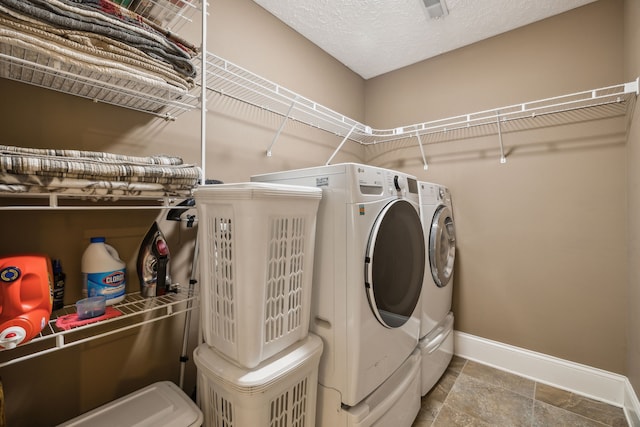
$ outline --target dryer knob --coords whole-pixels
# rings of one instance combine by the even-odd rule
[[[394,178],[394,185],[397,191],[401,191],[405,189],[406,187],[406,182],[405,178],[397,175],[395,175]]]

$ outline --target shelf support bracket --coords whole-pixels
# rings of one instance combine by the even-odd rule
[[[272,155],[272,149],[275,144],[276,141],[280,135],[286,123],[290,116],[291,112],[293,109],[297,101],[297,97],[296,97],[291,104],[280,126],[269,147],[266,152],[267,157],[271,157]]]
[[[348,140],[352,133],[355,129],[357,125],[353,125],[353,126],[350,130],[336,149],[332,154],[325,164],[326,165],[330,165],[330,164],[334,158],[341,149],[347,140]]]
[[[500,117],[499,112],[498,113],[497,111],[496,118],[498,133],[500,148],[501,157],[500,158],[500,163],[502,164],[506,163],[506,158],[504,152],[503,139],[501,129]]]
[[[425,171],[428,170],[428,164],[425,155],[424,151],[423,146],[419,132],[416,132],[416,137],[418,141],[421,154],[423,162],[423,168]]]
[[[58,207],[58,199],[56,194],[54,193],[50,193],[49,196],[49,206],[53,208]]]

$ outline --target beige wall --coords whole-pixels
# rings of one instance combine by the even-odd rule
[[[363,161],[413,172],[420,178],[449,184],[453,192],[459,240],[455,290],[456,329],[624,374],[626,357],[639,354],[637,340],[627,353],[625,347],[626,290],[625,139],[616,120],[504,136],[509,155],[507,165],[500,165],[495,137],[427,147],[430,170],[422,172],[418,148],[378,151],[347,145],[334,161]],[[623,82],[634,69],[622,74],[622,0],[606,0],[366,82],[249,0],[218,0],[212,2],[209,26],[209,50],[256,73],[346,115],[376,127],[392,127]],[[158,379],[177,380],[182,318],[1,369],[9,425],[51,425]],[[0,79],[0,120],[4,144],[35,147],[75,148],[141,155],[161,153],[180,155],[190,162],[200,162],[200,112],[186,113],[173,122]],[[264,155],[283,119],[216,95],[211,95],[207,117],[207,176],[228,182],[245,181],[251,174],[323,164],[342,139],[289,121],[269,158]],[[91,232],[105,229],[131,267],[141,238],[157,213],[0,213],[5,238],[0,245],[0,254],[40,250],[62,258],[68,277],[67,303],[79,297],[79,259]],[[165,232],[172,235],[172,254],[180,259],[175,266],[181,281],[186,283],[193,232],[165,224]],[[639,366],[627,364],[638,389]],[[194,380],[192,368],[187,382],[191,388]],[[631,233],[639,227],[629,224]]]
[[[457,330],[624,374],[626,359],[626,220],[625,135],[622,120],[611,120],[504,134],[507,163],[501,166],[497,135],[425,146],[429,170],[424,172],[416,142],[392,144],[392,151],[377,146],[367,150],[367,162],[381,166],[405,169],[423,180],[443,183],[452,189],[457,230],[458,255],[454,283],[454,310]],[[601,1],[367,81],[366,122],[375,127],[395,127],[616,84],[623,82],[623,1]]]
[[[210,51],[273,82],[356,120],[364,120],[364,80],[251,1],[222,0],[213,2],[209,28],[211,32],[208,38]],[[209,99],[209,109],[213,112],[208,117],[207,163],[212,166],[213,173],[206,172],[209,177],[219,176],[226,182],[247,180],[251,174],[317,165],[326,162],[341,140],[339,137],[290,121],[275,143],[272,158],[265,157],[265,152],[270,145],[283,119],[212,94]],[[358,161],[363,155],[363,148],[349,143],[333,161]]]
[[[640,264],[638,260],[640,253],[640,195],[637,191],[640,187],[640,169],[638,165],[640,161],[640,109],[636,105],[627,146],[628,228],[629,289],[628,298],[628,327],[627,338],[628,342],[626,374],[629,378],[636,392],[640,392]],[[625,78],[629,80],[636,79],[640,74],[640,25],[640,2],[633,0],[626,0],[624,12],[625,44]]]

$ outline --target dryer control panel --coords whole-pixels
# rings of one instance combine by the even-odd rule
[[[443,186],[439,186],[439,192],[438,196],[440,201],[449,206],[453,205],[452,204],[451,198],[451,194],[448,188]]]
[[[451,194],[448,188],[442,185],[426,182],[419,182],[420,203],[424,205],[428,204],[429,205],[444,204],[451,207]]]
[[[424,205],[434,205],[438,203],[439,197],[438,185],[426,182],[419,182],[420,190],[420,203]]]

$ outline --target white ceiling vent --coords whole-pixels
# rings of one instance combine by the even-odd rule
[[[429,17],[433,19],[437,19],[448,15],[448,9],[446,5],[445,0],[422,0],[424,4],[427,11]]]

